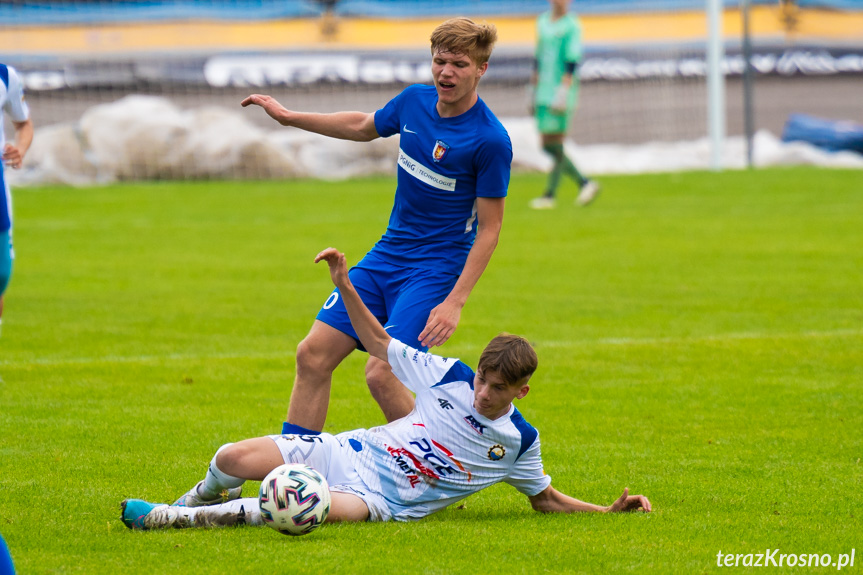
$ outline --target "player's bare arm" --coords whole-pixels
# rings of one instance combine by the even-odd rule
[[[345,255],[334,248],[327,248],[318,254],[315,259],[315,264],[325,260],[329,266],[331,278],[335,286],[339,288],[342,299],[353,326],[360,340],[369,354],[384,361],[388,360],[387,351],[391,338],[380,323],[368,309],[361,299],[349,278]]]
[[[552,110],[557,113],[565,113],[568,105],[568,98],[573,79],[573,73],[568,72],[563,75],[556,91],[554,99],[551,105]]]
[[[632,512],[636,511],[647,512],[653,511],[647,496],[639,495],[629,495],[629,489],[625,488],[622,495],[612,504],[608,506],[601,506],[581,501],[560,492],[550,486],[536,495],[528,498],[534,510],[545,513],[561,513],[594,512],[606,513],[615,512]]]
[[[479,197],[477,201],[477,234],[459,279],[446,299],[431,311],[426,325],[418,338],[424,346],[430,347],[443,345],[453,334],[459,322],[461,311],[473,289],[486,268],[498,243],[503,220],[505,198],[489,198]]]
[[[244,99],[241,104],[244,108],[253,105],[260,106],[271,117],[282,125],[293,127],[334,138],[353,141],[370,141],[379,137],[374,122],[374,113],[369,113],[350,111],[325,114],[300,112],[288,110],[272,97],[267,95],[253,94]]]
[[[6,145],[2,152],[2,159],[4,163],[15,169],[20,168],[23,162],[24,157],[32,142],[34,131],[32,121],[29,119],[22,122],[13,122],[13,126],[15,130],[15,143]]]

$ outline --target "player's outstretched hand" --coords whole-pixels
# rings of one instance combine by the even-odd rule
[[[262,107],[269,116],[281,123],[287,111],[276,99],[268,95],[252,94],[244,99],[241,103],[241,107],[247,107],[251,105],[256,105]]]
[[[345,254],[338,251],[337,249],[330,247],[320,252],[315,258],[315,263],[325,260],[328,264],[332,281],[337,287],[341,288],[348,284],[348,273]]]
[[[609,512],[633,512],[637,511],[644,512],[650,512],[652,509],[649,501],[644,495],[634,495],[630,496],[628,488],[625,488],[623,493],[620,498],[613,503],[608,509]]]
[[[461,307],[455,304],[448,303],[446,300],[431,310],[430,314],[425,327],[418,337],[419,341],[425,346],[429,348],[442,345],[449,339],[454,332],[460,320]]]

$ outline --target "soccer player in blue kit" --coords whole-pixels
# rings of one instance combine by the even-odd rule
[[[25,155],[32,141],[34,131],[28,107],[24,100],[24,88],[20,78],[14,68],[0,64],[0,109],[10,117],[15,131],[15,143],[6,143],[2,127],[2,116],[0,116],[0,150],[2,150],[2,162],[0,162],[0,318],[2,318],[5,291],[11,277],[14,255],[12,241],[12,202],[11,193],[4,171],[7,166],[16,169],[21,167]]]
[[[462,309],[496,248],[502,223],[512,157],[511,141],[505,129],[477,94],[477,85],[486,71],[497,33],[494,25],[479,25],[466,18],[456,18],[443,23],[430,35],[434,86],[411,85],[377,112],[304,113],[288,110],[270,96],[253,94],[243,101],[242,106],[257,105],[280,124],[345,140],[364,141],[400,134],[395,200],[386,233],[351,271],[351,278],[364,301],[393,337],[422,350],[445,343],[457,327]],[[337,288],[324,303],[311,329],[297,348],[295,379],[283,432],[322,431],[327,414],[333,370],[359,345]],[[413,396],[396,380],[387,362],[370,356],[366,366],[366,378],[371,392],[389,422],[404,416],[413,408]]]
[[[651,511],[651,504],[644,495],[629,495],[628,489],[610,506],[600,506],[577,500],[554,489],[541,461],[539,435],[511,402],[526,396],[530,389],[529,382],[538,364],[534,349],[524,338],[507,334],[496,336],[481,353],[476,373],[463,362],[423,352],[391,337],[362,301],[350,280],[344,255],[330,247],[316,256],[316,263],[325,260],[358,336],[370,355],[388,363],[402,383],[417,394],[415,408],[403,418],[378,427],[333,434],[281,434],[250,439],[222,446],[211,460],[205,478],[172,505],[151,503],[140,499],[127,499],[121,504],[123,521],[130,529],[152,529],[264,524],[257,497],[240,498],[244,480],[260,480],[282,463],[305,463],[326,477],[332,497],[328,521],[407,521],[420,519],[499,482],[508,483],[527,496],[533,509],[542,512],[604,512]]]

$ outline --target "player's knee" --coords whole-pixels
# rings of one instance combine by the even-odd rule
[[[559,160],[563,157],[564,151],[563,146],[558,143],[547,143],[543,145],[543,150],[551,156],[555,160]]]
[[[324,346],[317,345],[314,341],[307,337],[301,341],[297,348],[296,357],[296,368],[298,376],[324,376],[331,373],[336,368],[332,363],[332,359]]]
[[[230,475],[239,475],[238,471],[242,469],[248,459],[252,454],[250,447],[242,442],[237,443],[232,443],[224,445],[218,450],[214,458],[214,462],[218,470],[222,473]]]
[[[401,385],[395,377],[389,364],[376,358],[370,358],[366,365],[365,373],[368,386],[375,397],[379,394],[385,393],[395,385],[399,386]]]

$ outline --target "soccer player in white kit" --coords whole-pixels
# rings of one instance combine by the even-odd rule
[[[12,201],[10,188],[4,172],[7,167],[17,169],[21,167],[25,155],[30,146],[33,136],[33,126],[27,105],[24,100],[24,90],[23,85],[15,69],[0,63],[0,108],[11,119],[15,132],[14,143],[6,143],[4,131],[0,125],[0,150],[2,150],[2,162],[0,162],[0,318],[2,318],[4,294],[11,277],[14,254],[12,240]]]
[[[613,504],[606,507],[579,501],[554,489],[542,466],[538,431],[525,421],[512,402],[528,394],[529,381],[537,366],[537,356],[528,342],[519,336],[503,334],[493,339],[481,354],[476,374],[463,362],[420,351],[391,337],[362,302],[349,278],[344,254],[330,247],[317,255],[315,262],[327,261],[334,284],[339,288],[358,337],[371,355],[389,362],[397,378],[416,395],[415,408],[406,417],[378,427],[336,434],[278,435],[260,437],[222,446],[213,457],[205,478],[171,506],[132,499],[122,502],[122,521],[132,529],[263,524],[257,498],[239,498],[244,480],[262,480],[271,470],[285,463],[304,463],[318,470],[329,482],[332,499],[328,521],[415,521],[496,483],[505,481],[527,496],[533,508],[542,512],[593,512],[651,511],[650,501],[642,495],[629,495],[627,488]]]

